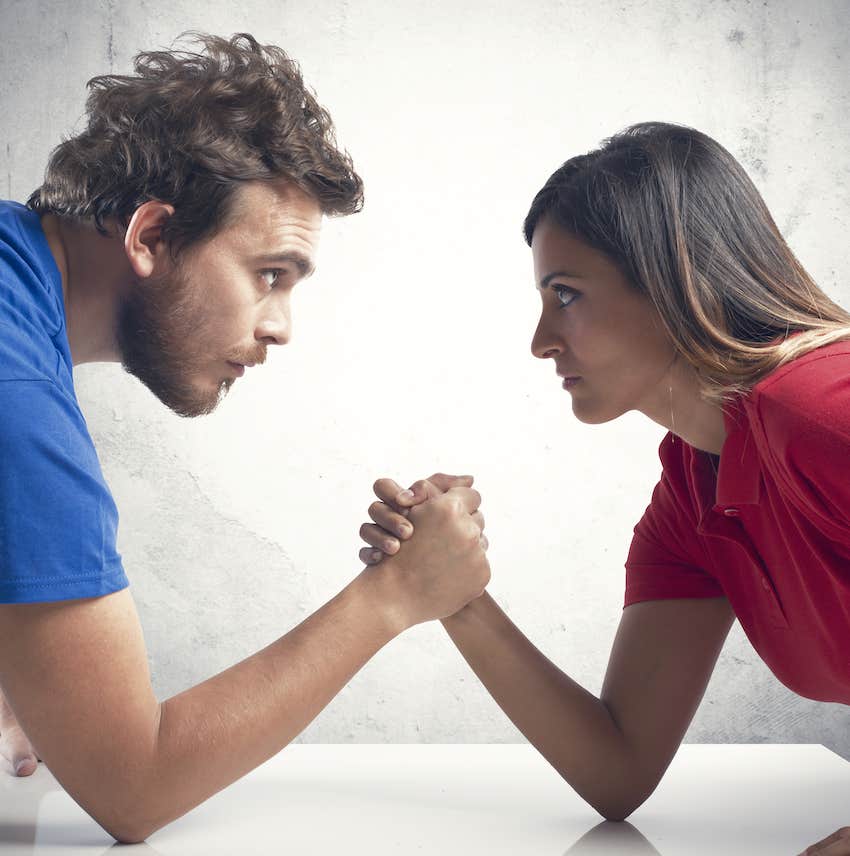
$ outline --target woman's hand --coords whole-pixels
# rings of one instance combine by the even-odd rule
[[[850,827],[843,827],[831,835],[816,843],[807,848],[800,856],[850,856]]]
[[[406,490],[390,478],[382,478],[375,482],[373,489],[379,500],[369,507],[368,514],[374,522],[362,524],[359,536],[371,546],[359,550],[359,558],[367,565],[377,565],[385,556],[397,553],[403,541],[407,540],[413,535],[414,527],[409,518],[410,509],[419,505],[429,499],[434,487],[442,494],[455,487],[471,487],[474,480],[472,476],[455,476],[437,473],[427,479],[418,481]],[[482,531],[481,546],[485,551],[488,546],[487,538],[483,534],[485,520],[479,509],[471,517]]]

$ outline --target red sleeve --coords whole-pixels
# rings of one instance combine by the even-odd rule
[[[718,581],[705,570],[705,553],[698,533],[695,506],[688,490],[682,457],[686,452],[682,443],[671,444],[669,434],[661,444],[660,455],[664,469],[661,479],[654,490],[651,503],[636,527],[626,563],[626,582],[624,607],[636,602],[661,599],[723,597],[724,593]]]
[[[850,546],[850,344],[843,342],[816,350],[782,367],[757,387],[755,401],[757,418],[754,425],[762,456],[786,499],[819,531],[832,540]]]

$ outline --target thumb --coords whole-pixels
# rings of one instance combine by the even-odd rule
[[[20,757],[13,761],[13,767],[16,776],[23,777],[31,776],[37,770],[38,764],[37,760],[34,754],[28,754]]]
[[[0,753],[9,763],[16,776],[30,776],[37,768],[38,760],[31,744],[19,727],[13,727],[3,733],[0,737]]]
[[[414,483],[409,489],[402,491],[397,495],[396,500],[398,505],[409,508],[421,504],[426,501],[443,495],[444,491],[427,479],[423,479]]]

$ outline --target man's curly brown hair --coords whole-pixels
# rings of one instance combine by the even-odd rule
[[[348,154],[337,147],[331,117],[305,85],[299,67],[280,47],[259,44],[253,36],[242,32],[229,39],[198,33],[187,33],[201,49],[141,52],[134,58],[135,75],[105,75],[90,79],[86,111],[88,123],[84,132],[65,140],[52,152],[42,185],[30,195],[27,205],[35,211],[88,220],[105,235],[104,221],[113,217],[125,226],[138,206],[152,199],[172,204],[176,211],[163,228],[163,237],[175,251],[215,234],[227,221],[235,191],[241,182],[287,179],[316,198],[325,214],[351,214],[363,208],[363,187]]]

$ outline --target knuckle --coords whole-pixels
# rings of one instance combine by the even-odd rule
[[[452,499],[447,493],[430,501],[429,505],[433,512],[439,516],[441,520],[449,520],[454,514],[452,504]]]
[[[360,537],[364,540],[368,540],[367,536],[371,529],[371,524],[365,523],[361,525],[359,532]]]
[[[379,501],[374,501],[369,505],[368,510],[369,517],[373,517],[378,514],[385,506],[384,502]]]
[[[460,515],[464,511],[462,502],[457,495],[446,494],[447,498],[446,505],[453,515]]]

